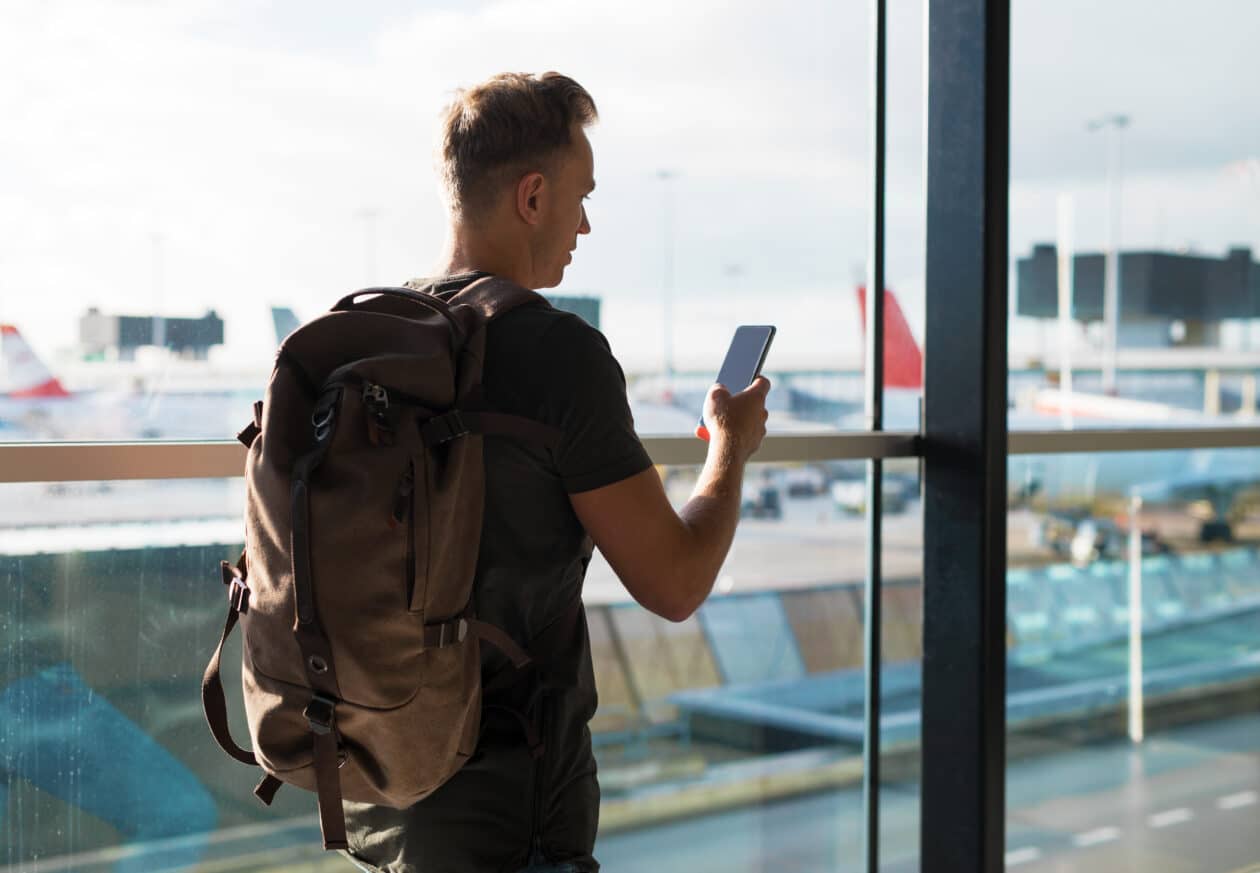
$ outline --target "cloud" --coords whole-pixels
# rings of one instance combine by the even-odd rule
[[[1105,169],[1105,147],[1100,135],[1085,131],[1087,120],[1118,111],[1130,115],[1133,122],[1125,134],[1125,163],[1133,172],[1147,175],[1218,169],[1230,161],[1253,155],[1260,147],[1260,104],[1257,100],[1260,66],[1254,46],[1260,9],[1252,0],[1211,0],[1191,6],[1175,0],[1151,0],[1098,3],[1091,0],[1022,0],[1012,5],[1012,172],[1016,179],[1072,178],[1100,181]]]
[[[79,312],[94,303],[109,311],[147,312],[160,299],[168,313],[194,315],[211,306],[224,315],[233,356],[265,363],[273,350],[266,304],[287,304],[310,316],[353,287],[425,273],[440,251],[444,226],[430,169],[434,118],[454,88],[504,69],[560,69],[587,85],[599,102],[602,123],[592,131],[599,189],[590,207],[595,233],[582,240],[565,289],[602,294],[623,315],[605,325],[617,348],[634,347],[659,311],[666,246],[673,245],[677,294],[701,311],[723,312],[730,300],[773,300],[786,307],[833,292],[840,302],[800,330],[793,348],[826,359],[836,347],[836,320],[850,318],[848,296],[866,254],[869,207],[868,6],[803,0],[793,3],[534,0],[416,4],[397,0],[350,8],[328,0],[142,2],[138,0],[18,0],[0,6],[0,118],[0,319],[19,321],[43,349],[74,342]],[[1145,211],[1162,201],[1164,238],[1172,245],[1191,237],[1208,248],[1254,233],[1254,206],[1212,175],[1215,163],[1255,145],[1260,113],[1253,55],[1242,48],[1260,9],[1223,0],[1187,12],[1175,5],[1020,0],[1014,20],[1012,255],[1053,228],[1052,193],[1068,187],[1080,196],[1082,245],[1097,228],[1086,207],[1101,197],[1101,144],[1083,132],[1083,118],[1106,111],[1130,111],[1136,120],[1126,139],[1127,202]],[[909,289],[909,314],[920,312],[923,233],[921,3],[890,3],[888,274],[893,285]],[[1145,212],[1131,220],[1135,240],[1157,230]],[[655,174],[663,167],[677,173],[667,192]],[[669,196],[674,230],[668,241],[662,227]]]

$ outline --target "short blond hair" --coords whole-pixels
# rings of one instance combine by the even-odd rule
[[[504,73],[457,92],[443,114],[437,158],[446,201],[454,218],[473,219],[489,208],[502,187],[528,172],[547,169],[556,152],[572,143],[571,128],[576,123],[587,127],[599,118],[592,96],[575,80],[554,71],[538,74]]]

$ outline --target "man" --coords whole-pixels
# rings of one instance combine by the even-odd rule
[[[555,451],[505,439],[485,439],[486,509],[474,596],[479,617],[499,626],[526,646],[546,636],[580,592],[593,541],[639,604],[676,622],[691,616],[706,597],[731,545],[738,517],[744,466],[765,435],[765,378],[734,397],[718,385],[707,396],[704,413],[711,437],[707,459],[692,499],[677,514],[633,428],[623,374],[602,334],[577,317],[538,303],[514,309],[489,327],[484,375],[485,399],[499,411],[536,418],[564,432]],[[515,682],[503,656],[491,646],[483,646],[484,714],[478,752],[438,791],[405,811],[346,802],[351,857],[364,869],[424,873],[482,871],[592,871],[600,796],[587,724],[597,705],[585,618],[550,650],[540,682]],[[584,129],[598,117],[591,96],[568,76],[503,74],[458,94],[444,118],[439,160],[450,224],[447,248],[437,278],[410,283],[445,296],[490,273],[534,290],[558,285],[580,237],[592,231],[583,203],[595,188],[592,150]],[[512,712],[524,712],[537,725],[546,751],[535,759]]]

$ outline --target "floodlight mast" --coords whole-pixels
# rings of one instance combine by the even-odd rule
[[[1105,393],[1116,394],[1116,363],[1118,343],[1120,272],[1119,246],[1120,241],[1121,177],[1122,152],[1121,147],[1121,133],[1130,123],[1130,115],[1113,113],[1087,122],[1086,129],[1090,132],[1105,131],[1107,143],[1106,184],[1107,194],[1107,231],[1103,311],[1104,332],[1103,365],[1103,388]]]
[[[664,376],[667,388],[671,391],[675,369],[673,351],[673,299],[674,269],[674,214],[672,182],[678,176],[675,171],[667,169],[658,169],[656,175],[662,184],[663,213],[662,218],[663,241],[662,316],[664,359]]]

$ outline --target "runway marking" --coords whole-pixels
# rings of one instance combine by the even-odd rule
[[[1148,819],[1148,825],[1154,829],[1164,828],[1189,821],[1194,818],[1194,813],[1188,808],[1183,807],[1165,811],[1151,815]]]
[[[1041,850],[1035,847],[1025,847],[1013,850],[1005,852],[1005,865],[1009,867],[1018,865],[1038,860],[1042,854]]]
[[[1249,790],[1230,795],[1220,797],[1216,802],[1216,806],[1219,810],[1226,811],[1240,808],[1256,804],[1260,798],[1256,791]]]
[[[1072,839],[1074,846],[1081,848],[1092,846],[1118,839],[1121,834],[1120,828],[1108,826],[1076,834]]]

